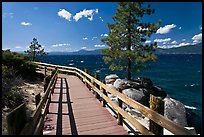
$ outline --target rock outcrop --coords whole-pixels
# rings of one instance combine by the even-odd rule
[[[183,127],[189,126],[187,125],[186,112],[184,104],[179,101],[176,100],[169,97],[167,97],[163,99],[165,105],[164,110],[164,116],[178,124],[182,126]]]
[[[149,97],[148,96],[144,94],[143,90],[141,89],[138,90],[133,88],[128,88],[130,89],[126,89],[122,91],[124,94],[136,101],[137,101],[142,104],[146,106],[149,106]]]
[[[153,82],[148,78],[142,78],[144,79],[138,78],[134,79],[130,81],[130,80],[123,79],[119,79],[119,78],[116,74],[112,74],[108,76],[106,76],[105,80],[106,84],[112,88],[117,89],[122,89],[124,94],[136,101],[148,107],[149,107],[149,100],[150,94],[151,94],[163,100],[165,104],[164,109],[164,116],[167,118],[184,127],[188,126],[187,123],[186,110],[184,104],[179,101],[176,100],[171,98],[167,94],[161,87],[157,86],[153,86]],[[134,109],[128,106],[126,105],[128,104],[123,103],[123,109],[128,110],[128,112],[132,113],[134,110]],[[117,98],[118,97],[109,93],[108,95],[111,99],[113,102],[118,103]]]
[[[116,89],[120,89],[118,88],[123,89],[131,88],[138,89],[141,87],[142,87],[140,83],[131,81],[130,80],[120,79],[116,79],[116,80],[113,85]]]
[[[119,78],[116,74],[112,74],[105,77],[105,83],[108,84],[112,84],[116,81],[115,80]]]

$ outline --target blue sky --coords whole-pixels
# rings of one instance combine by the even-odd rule
[[[33,38],[37,38],[38,42],[42,45],[46,52],[55,51],[76,51],[82,49],[90,50],[104,48],[108,47],[102,43],[100,39],[107,36],[109,31],[107,27],[107,22],[113,23],[112,17],[115,13],[118,5],[114,2],[2,2],[2,49],[9,49],[12,51],[23,51],[27,50]],[[159,47],[166,48],[176,47],[199,43],[202,42],[202,2],[150,2],[151,7],[155,9],[155,13],[149,16],[145,16],[142,20],[156,23],[158,19],[162,19],[162,23],[156,34],[154,34],[145,42],[148,43],[156,41]]]

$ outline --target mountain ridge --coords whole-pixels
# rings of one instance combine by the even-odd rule
[[[199,43],[194,45],[180,46],[182,47],[169,48],[163,49],[165,48],[158,48],[155,50],[155,54],[202,54],[202,43]],[[57,52],[52,51],[54,52],[48,52],[48,55],[105,55],[102,53],[102,49],[90,50],[91,51],[87,50],[82,49],[82,50],[71,52],[55,51]],[[26,54],[24,52],[20,51],[17,53],[22,53]]]

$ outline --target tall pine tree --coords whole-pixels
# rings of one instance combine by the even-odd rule
[[[156,32],[160,25],[160,20],[156,24],[148,22],[142,22],[141,19],[144,15],[149,15],[153,14],[155,10],[151,8],[149,3],[146,8],[143,7],[144,3],[142,2],[118,2],[118,7],[115,15],[112,17],[115,23],[115,24],[108,23],[109,32],[108,37],[102,39],[102,42],[106,44],[110,48],[104,49],[102,52],[107,55],[103,57],[105,63],[111,62],[111,65],[108,67],[112,70],[121,70],[126,69],[126,79],[129,80],[131,79],[131,72],[138,72],[142,69],[148,65],[145,64],[149,61],[155,61],[158,57],[153,53],[157,43],[145,44],[146,39]]]
[[[45,53],[44,49],[42,47],[38,42],[36,38],[33,38],[33,42],[32,40],[30,47],[29,45],[29,50],[25,51],[26,54],[27,52],[29,57],[32,61],[36,61],[36,57],[39,56],[47,55],[47,53]]]

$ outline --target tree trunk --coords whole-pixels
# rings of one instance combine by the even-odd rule
[[[127,80],[131,80],[131,63],[130,59],[128,59],[126,73],[126,78]]]
[[[130,31],[131,19],[131,10],[129,13],[128,26],[129,24],[128,29],[128,45],[127,50],[130,51],[131,51],[131,31],[130,33],[131,29]],[[126,78],[127,80],[131,80],[131,61],[129,57],[127,57],[127,65],[126,74]]]

